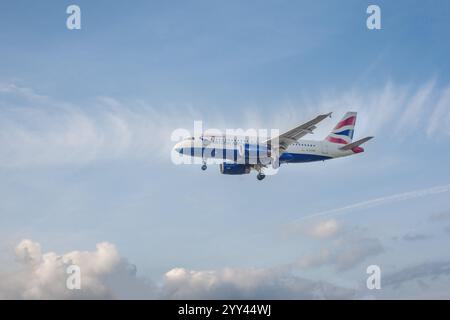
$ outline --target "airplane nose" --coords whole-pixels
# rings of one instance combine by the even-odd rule
[[[183,146],[182,148],[181,143],[177,143],[174,147],[174,150],[179,153],[182,154],[183,154]]]

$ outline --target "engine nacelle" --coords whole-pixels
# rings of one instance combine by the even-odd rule
[[[223,174],[232,175],[236,175],[249,174],[251,170],[251,166],[243,164],[224,163],[219,165],[220,171]]]

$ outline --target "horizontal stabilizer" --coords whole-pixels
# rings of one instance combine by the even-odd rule
[[[373,137],[374,136],[370,136],[359,140],[352,143],[351,143],[339,148],[341,150],[350,150],[361,145],[366,142],[372,139]]]

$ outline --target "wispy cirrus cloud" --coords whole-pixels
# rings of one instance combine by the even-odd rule
[[[435,103],[431,100],[435,97],[433,97],[436,93],[434,89],[436,84],[436,80],[431,80],[423,86],[406,101],[405,107],[399,119],[396,129],[398,133],[409,133],[409,131],[416,129],[420,124],[422,119],[424,118],[426,109],[434,108],[436,109],[439,107],[434,107]],[[445,97],[445,90],[443,93]]]
[[[83,164],[98,160],[121,159],[140,159],[153,160],[169,156],[171,147],[170,134],[173,129],[172,125],[181,125],[175,116],[177,112],[169,110],[161,112],[142,102],[136,102],[126,105],[110,97],[99,97],[82,107],[70,103],[57,101],[47,98],[43,101],[30,90],[20,90],[14,93],[27,97],[27,102],[3,102],[0,108],[0,166],[7,167]]]
[[[444,130],[447,135],[450,134],[450,130],[448,129],[450,126],[450,88],[446,88],[442,93],[434,109],[432,109],[432,112],[428,122],[427,132],[428,138],[435,134],[443,130]]]
[[[337,118],[349,110],[359,111],[357,135],[375,135],[379,138],[389,135],[389,139],[401,138],[406,135],[422,133],[430,138],[435,134],[444,133],[447,137],[450,133],[446,128],[450,122],[450,88],[438,88],[436,81],[432,80],[416,88],[396,85],[390,82],[379,88],[370,90],[351,89],[347,92],[335,94],[327,94],[308,101],[291,101],[275,108],[269,112],[261,113],[257,107],[243,107],[240,113],[226,116],[213,108],[207,112],[188,105],[175,107],[155,107],[144,101],[120,101],[111,97],[97,97],[92,101],[80,105],[65,101],[59,101],[38,93],[31,89],[10,83],[0,85],[0,167],[88,163],[97,160],[112,159],[169,157],[172,144],[170,137],[171,132],[179,127],[193,130],[193,120],[203,120],[207,129],[213,127],[224,130],[226,128],[276,128],[282,131],[322,112],[332,111]],[[329,121],[321,124],[313,138],[320,139],[327,134],[335,121]],[[393,127],[400,129],[387,131],[383,129]]]
[[[341,207],[314,213],[301,217],[292,222],[293,226],[294,225],[303,221],[309,219],[326,216],[328,217],[346,214],[354,210],[370,208],[397,202],[439,194],[449,192],[450,190],[450,185],[444,185],[442,186],[437,186],[425,189],[418,190],[400,193],[359,202],[351,204]]]

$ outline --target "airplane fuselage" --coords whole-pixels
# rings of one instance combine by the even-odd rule
[[[181,142],[175,147],[176,151],[184,155],[194,157],[199,157],[203,159],[213,159],[221,161],[230,161],[240,163],[259,163],[266,164],[270,159],[270,148],[263,144],[259,144],[255,141],[252,141],[245,137],[233,137],[229,138],[217,137],[209,137],[207,138],[197,138],[193,140],[186,140]],[[292,144],[280,155],[279,159],[280,163],[298,163],[320,161],[356,154],[351,150],[340,150],[338,145],[330,143],[326,141],[304,140],[300,140]]]

